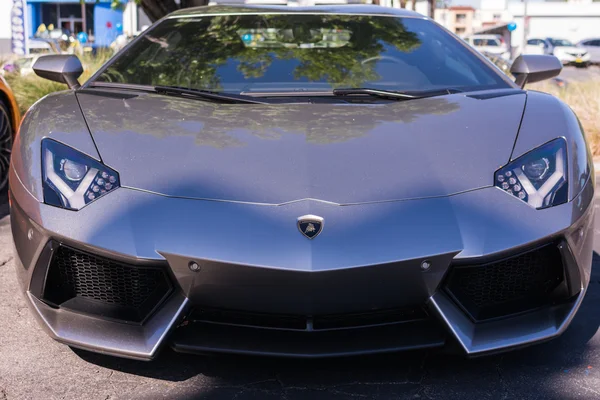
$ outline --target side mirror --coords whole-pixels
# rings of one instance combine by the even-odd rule
[[[510,70],[511,74],[515,77],[515,83],[522,88],[528,83],[531,83],[553,78],[559,75],[562,69],[562,64],[557,57],[549,55],[520,55],[513,63]]]
[[[32,67],[36,74],[41,77],[49,80],[67,84],[69,88],[76,89],[80,87],[78,80],[79,76],[83,73],[83,68],[79,59],[73,55],[47,55],[43,56],[40,56]]]

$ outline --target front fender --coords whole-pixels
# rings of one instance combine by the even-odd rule
[[[528,91],[526,104],[521,125],[511,157],[511,161],[516,159],[535,148],[558,137],[564,137],[567,142],[567,146],[569,182],[569,201],[573,200],[582,190],[590,176],[594,177],[594,168],[591,153],[581,123],[571,108],[556,97],[542,92]]]
[[[13,149],[11,168],[27,191],[40,202],[43,201],[41,161],[41,140],[47,137],[66,144],[99,161],[100,158],[79,106],[75,93],[71,91],[64,91],[51,94],[43,98],[33,105],[26,114],[21,125],[19,135],[16,136]]]

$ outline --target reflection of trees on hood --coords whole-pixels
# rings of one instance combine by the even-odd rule
[[[172,19],[165,21],[150,32],[128,52],[119,58],[102,76],[101,80],[106,80],[153,85],[170,85],[203,88],[219,88],[221,84],[217,69],[231,62],[246,79],[258,79],[264,75],[275,59],[297,61],[293,76],[295,80],[323,81],[336,86],[361,86],[364,82],[379,79],[374,63],[361,64],[365,60],[380,55],[388,45],[400,51],[411,51],[419,46],[420,42],[415,33],[406,30],[401,18],[364,16],[314,15],[228,15],[224,16]],[[285,29],[291,27],[305,31],[318,30],[322,28],[346,30],[352,33],[349,42],[334,48],[254,47],[246,46],[240,36],[240,31],[259,28]]]
[[[458,111],[460,104],[445,97],[429,98],[389,104],[367,105],[315,104],[245,105],[227,105],[155,95],[143,95],[125,100],[98,96],[80,95],[81,104],[92,131],[100,131],[117,134],[128,132],[164,137],[172,135],[196,135],[196,144],[221,148],[245,145],[244,135],[250,135],[266,140],[277,140],[285,134],[304,135],[308,143],[327,144],[342,142],[363,136],[379,125],[387,123],[410,123],[424,115],[442,115]]]

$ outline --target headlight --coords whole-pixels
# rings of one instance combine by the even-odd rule
[[[510,194],[524,201],[536,209],[541,209],[565,203],[568,197],[568,190],[566,144],[564,138],[558,138],[527,153],[499,170],[495,174],[495,185]]]
[[[119,177],[116,172],[97,161],[65,145],[46,138],[42,143],[42,163],[44,203],[73,210],[79,210],[89,203],[116,189],[120,186]]]

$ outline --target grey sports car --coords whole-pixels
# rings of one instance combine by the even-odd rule
[[[465,43],[429,19],[412,12],[371,6],[303,7],[215,7],[184,9],[162,19],[125,47],[84,84],[77,82],[83,68],[75,56],[45,56],[33,66],[39,76],[66,83],[71,89],[44,97],[29,110],[15,139],[10,175],[11,219],[19,278],[35,316],[53,338],[71,346],[118,356],[150,360],[164,347],[191,353],[217,352],[297,357],[328,357],[448,346],[471,356],[507,350],[557,337],[568,327],[586,292],[592,260],[594,171],[583,130],[572,110],[553,96],[523,89],[525,84],[557,76],[562,66],[554,56],[521,56],[510,67],[515,82]]]

